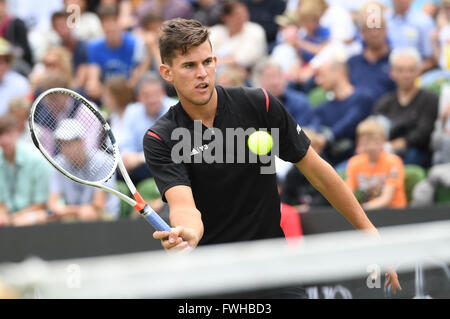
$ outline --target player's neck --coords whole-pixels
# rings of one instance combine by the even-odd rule
[[[217,90],[215,87],[212,96],[208,103],[201,105],[194,104],[188,100],[180,96],[180,101],[183,108],[192,120],[200,120],[206,127],[210,128],[213,126],[214,120],[217,111],[218,101],[218,97]]]

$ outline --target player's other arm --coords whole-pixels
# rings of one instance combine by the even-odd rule
[[[348,186],[344,182],[331,166],[325,161],[310,147],[303,159],[296,163],[296,165],[314,187],[343,215],[355,228],[367,231],[374,234],[378,234],[377,230],[368,218],[352,192]]]
[[[203,235],[204,229],[200,211],[196,208],[191,188],[183,185],[179,185],[170,188],[164,193],[170,208],[170,223],[173,228],[171,232],[159,231],[155,232],[153,236],[156,239],[160,239],[164,248],[170,251],[177,251],[185,249],[189,246],[194,249],[197,246]]]

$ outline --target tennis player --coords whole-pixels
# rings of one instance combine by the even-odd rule
[[[294,163],[315,188],[319,190],[338,211],[342,213],[355,228],[377,235],[377,230],[367,217],[351,191],[328,163],[323,160],[310,146],[310,140],[278,100],[263,89],[238,87],[230,88],[215,86],[217,59],[213,54],[207,28],[197,21],[176,18],[163,23],[159,41],[161,58],[160,75],[174,87],[181,101],[174,106],[151,127],[144,138],[144,151],[146,160],[164,200],[169,204],[172,232],[155,232],[153,237],[162,241],[162,246],[170,252],[203,245],[282,237],[283,233],[280,224],[280,199],[278,194],[275,174],[261,174],[262,163],[213,162],[187,163],[173,160],[172,151],[179,141],[171,136],[176,128],[186,128],[195,140],[194,121],[202,121],[202,135],[207,129],[213,133],[211,139],[203,139],[201,148],[193,148],[193,155],[206,150],[214,137],[214,130],[223,132],[223,146],[228,143],[225,131],[229,129],[267,128],[279,130],[278,156],[282,159]],[[387,284],[393,284],[393,292],[400,288],[396,273],[392,270]],[[226,158],[236,158],[237,154],[227,154]],[[287,296],[280,292],[279,296]]]

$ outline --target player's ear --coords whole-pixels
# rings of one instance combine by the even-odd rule
[[[161,64],[159,68],[160,74],[164,80],[170,83],[172,83],[173,80],[171,67],[169,65],[165,64]]]

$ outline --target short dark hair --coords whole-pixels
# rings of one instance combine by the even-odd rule
[[[98,7],[98,8],[96,12],[100,20],[103,20],[107,18],[116,18],[116,20],[119,16],[119,12],[117,6],[106,6],[105,5]]]
[[[189,49],[200,45],[207,41],[211,44],[209,41],[209,32],[207,28],[198,21],[193,19],[188,20],[180,18],[175,18],[164,22],[161,26],[161,33],[159,39],[159,44],[161,59],[163,63],[171,64],[173,59],[176,55],[176,50],[181,50],[182,55],[186,54]]]
[[[8,133],[16,129],[17,129],[18,125],[17,119],[12,115],[10,114],[7,114],[0,116],[0,135],[2,135],[6,133]]]

